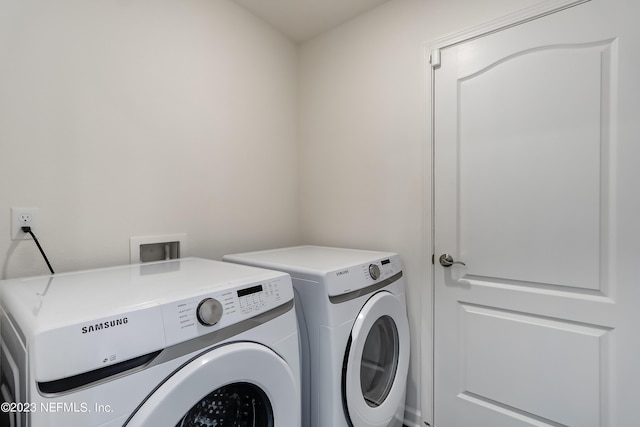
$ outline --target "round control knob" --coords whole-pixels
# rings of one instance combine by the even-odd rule
[[[222,305],[218,300],[211,298],[206,298],[200,302],[197,308],[197,318],[200,323],[205,326],[212,326],[218,323],[223,315],[223,309]]]
[[[371,277],[373,280],[377,280],[380,276],[380,268],[375,264],[371,264],[369,267],[369,273]]]

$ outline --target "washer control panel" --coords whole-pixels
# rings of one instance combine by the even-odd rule
[[[381,271],[380,273],[380,268],[378,265],[374,264],[370,264],[369,267],[369,273],[370,277],[374,280],[376,280],[380,277]]]
[[[237,291],[239,308],[242,314],[246,314],[254,311],[258,311],[266,305],[267,298],[271,295],[267,293],[267,286],[270,290],[273,284],[269,283],[268,285],[259,285]]]
[[[290,277],[284,274],[281,276],[247,285],[232,286],[223,290],[215,291],[194,297],[168,303],[162,306],[167,346],[200,336],[245,320],[277,307],[293,299],[293,291]]]
[[[219,322],[223,314],[223,308],[221,303],[217,300],[213,298],[204,298],[198,305],[196,313],[197,320],[204,326],[213,326]]]

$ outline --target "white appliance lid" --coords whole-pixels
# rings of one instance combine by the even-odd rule
[[[376,261],[382,259],[394,257],[396,253],[328,247],[306,245],[300,246],[230,255],[225,256],[223,260],[235,261],[250,260],[251,264],[286,271],[315,275],[324,275],[330,272]]]
[[[2,281],[0,292],[3,306],[22,322],[36,323],[49,329],[55,325],[76,324],[86,320],[128,312],[162,304],[174,300],[243,284],[251,285],[256,282],[282,276],[282,273],[246,266],[196,258],[185,258],[154,263],[138,264],[36,277],[13,279]]]

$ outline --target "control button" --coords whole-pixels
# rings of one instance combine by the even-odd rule
[[[380,268],[375,264],[370,264],[369,269],[369,273],[371,277],[373,280],[377,280],[380,276]]]
[[[223,314],[223,309],[222,305],[218,300],[211,298],[206,298],[199,303],[197,310],[197,318],[200,323],[205,326],[213,326],[219,322]]]

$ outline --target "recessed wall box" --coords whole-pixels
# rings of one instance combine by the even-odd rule
[[[173,234],[169,235],[141,236],[130,237],[130,263],[140,263],[180,258],[186,251],[186,234]]]

